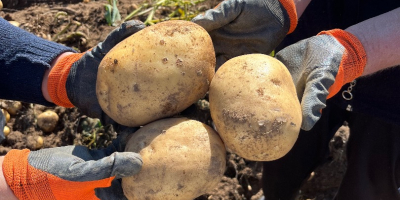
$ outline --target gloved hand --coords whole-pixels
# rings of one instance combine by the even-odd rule
[[[294,30],[297,24],[297,18],[296,9],[293,0],[225,0],[215,8],[207,11],[203,14],[196,16],[192,21],[200,25],[208,31],[213,41],[217,59],[217,68],[229,59],[241,55],[252,53],[257,53],[270,54],[274,49],[283,39],[286,35]]]
[[[132,152],[116,152],[123,151],[126,140],[126,134],[121,134],[112,144],[105,149],[99,150],[91,150],[83,146],[69,146],[45,149],[36,151],[22,150],[12,150],[4,156],[3,167],[3,173],[7,183],[13,191],[15,196],[21,200],[40,199],[64,199],[87,200],[101,199],[114,200],[126,200],[121,185],[121,178],[127,176],[131,176],[139,172],[142,165],[142,161],[140,155]],[[135,131],[131,128],[130,131]]]
[[[303,116],[302,129],[306,130],[310,130],[321,116],[321,111],[326,105],[326,100],[338,93],[343,85],[352,81],[362,75],[366,62],[366,53],[360,41],[352,34],[343,30],[337,29],[328,31],[324,31],[315,36],[298,42],[283,49],[276,54],[276,58],[282,62],[287,67],[291,74],[296,87],[298,96],[301,102]]]
[[[109,119],[102,110],[98,102],[96,95],[96,83],[98,67],[101,61],[107,52],[118,43],[131,35],[144,28],[145,26],[141,21],[133,20],[124,23],[118,28],[114,30],[107,36],[105,40],[87,52],[81,53],[74,53],[60,59],[51,70],[48,79],[48,90],[50,97],[56,105],[67,107],[75,107],[80,108],[81,112],[92,118],[99,118],[103,123]]]

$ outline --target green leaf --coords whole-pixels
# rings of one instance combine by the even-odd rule
[[[117,26],[117,24],[116,22],[121,20],[121,16],[119,11],[117,5],[118,0],[108,0],[109,4],[105,4],[105,18],[108,24],[108,25],[113,26]]]
[[[118,0],[113,0],[113,5],[112,16],[113,22],[112,26],[116,26],[115,22],[116,22],[121,20],[121,16],[118,8],[117,5]]]
[[[112,10],[112,6],[107,4],[103,6],[105,6],[105,18],[109,26],[110,25],[111,27],[112,23],[112,12],[111,14]]]

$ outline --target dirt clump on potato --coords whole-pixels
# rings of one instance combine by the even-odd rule
[[[149,27],[147,27],[124,40],[107,53],[100,64],[97,77],[96,92],[100,105],[106,114],[120,124],[133,127],[143,125],[155,120],[176,114],[184,110],[206,94],[215,71],[215,53],[211,39],[207,32],[200,26],[192,22],[176,20],[159,23]]]
[[[286,67],[278,60],[270,56],[261,54],[250,54],[233,58],[222,65],[218,70],[210,86],[209,101],[210,99],[210,111],[217,130],[228,149],[246,159],[256,161],[268,161],[275,160],[285,155],[293,146],[298,136],[300,129],[302,117],[300,103],[297,97],[295,87],[290,74]]]
[[[146,199],[157,200],[188,200],[193,199],[214,189],[220,181],[223,176],[226,165],[226,151],[223,143],[217,133],[210,127],[205,124],[195,120],[191,120],[187,118],[167,118],[150,123],[144,126],[132,135],[127,144],[125,151],[138,153],[142,156],[143,164],[141,171],[136,175],[122,179],[122,186],[126,197],[130,200],[142,200]]]

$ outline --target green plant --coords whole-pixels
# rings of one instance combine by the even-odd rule
[[[54,35],[51,39],[52,41],[62,43],[69,41],[75,38],[87,40],[87,35],[77,30],[82,24],[79,22],[74,20],[69,16],[67,12],[66,12],[61,11],[56,13],[55,17],[55,21],[60,24],[65,24],[63,23],[67,22],[67,25],[60,31]],[[69,31],[71,31],[68,35],[64,35]],[[64,36],[65,37],[61,37],[63,34]],[[73,29],[72,31],[69,29]],[[72,27],[75,26],[75,28]]]
[[[156,1],[147,2],[142,4],[136,9],[129,14],[124,20],[126,21],[131,19],[135,17],[147,16],[144,22],[147,25],[151,25],[162,21],[173,20],[190,20],[196,16],[200,12],[197,8],[193,7],[207,0],[158,0]],[[158,19],[154,19],[156,14],[160,10],[164,11],[162,12],[167,12],[166,16]]]
[[[87,146],[89,149],[98,147],[97,146],[97,141],[100,133],[104,132],[104,128],[99,119],[89,118],[82,118],[79,124],[80,128],[82,131],[82,140],[85,146]]]
[[[121,20],[121,16],[117,6],[118,0],[108,0],[108,4],[105,4],[105,18],[108,24],[108,25],[113,26],[117,26],[117,22]]]

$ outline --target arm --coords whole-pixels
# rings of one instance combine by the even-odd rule
[[[380,70],[399,65],[400,63],[400,58],[397,54],[400,47],[400,30],[399,26],[400,12],[400,8],[391,11],[369,19],[350,27],[345,30],[335,29],[321,32],[316,36],[305,39],[286,47],[276,54],[276,57],[286,65],[290,72],[297,89],[297,93],[302,104],[303,116],[302,130],[310,130],[321,116],[321,111],[326,105],[326,100],[332,97],[340,91],[343,85],[352,81],[359,77],[374,73]]]
[[[391,11],[378,16],[367,20],[352,26],[345,30],[355,35],[359,39],[363,46],[365,50],[367,57],[367,62],[362,75],[368,75],[380,70],[390,67],[400,65],[400,57],[398,54],[400,46],[400,7]]]
[[[16,196],[14,194],[11,189],[6,182],[6,181],[3,174],[3,168],[1,167],[0,170],[0,200],[18,200]],[[4,156],[1,156],[0,159],[0,167],[3,164]]]
[[[50,97],[48,90],[48,78],[51,70],[56,63],[61,60],[68,55],[72,54],[72,52],[65,52],[59,55],[51,62],[50,67],[50,68],[46,70],[43,77],[41,90],[42,90],[43,97],[49,102],[53,102],[51,98]]]
[[[297,19],[299,19],[303,13],[304,11],[311,1],[312,0],[294,0],[295,8],[296,6]]]
[[[73,49],[57,43],[45,40],[30,33],[22,29],[12,25],[2,18],[0,16],[0,42],[1,46],[0,51],[0,70],[5,73],[0,73],[0,98],[41,104],[48,106],[55,106],[44,98],[42,93],[41,86],[45,71],[50,68],[50,63],[59,55],[65,52],[74,52]]]

